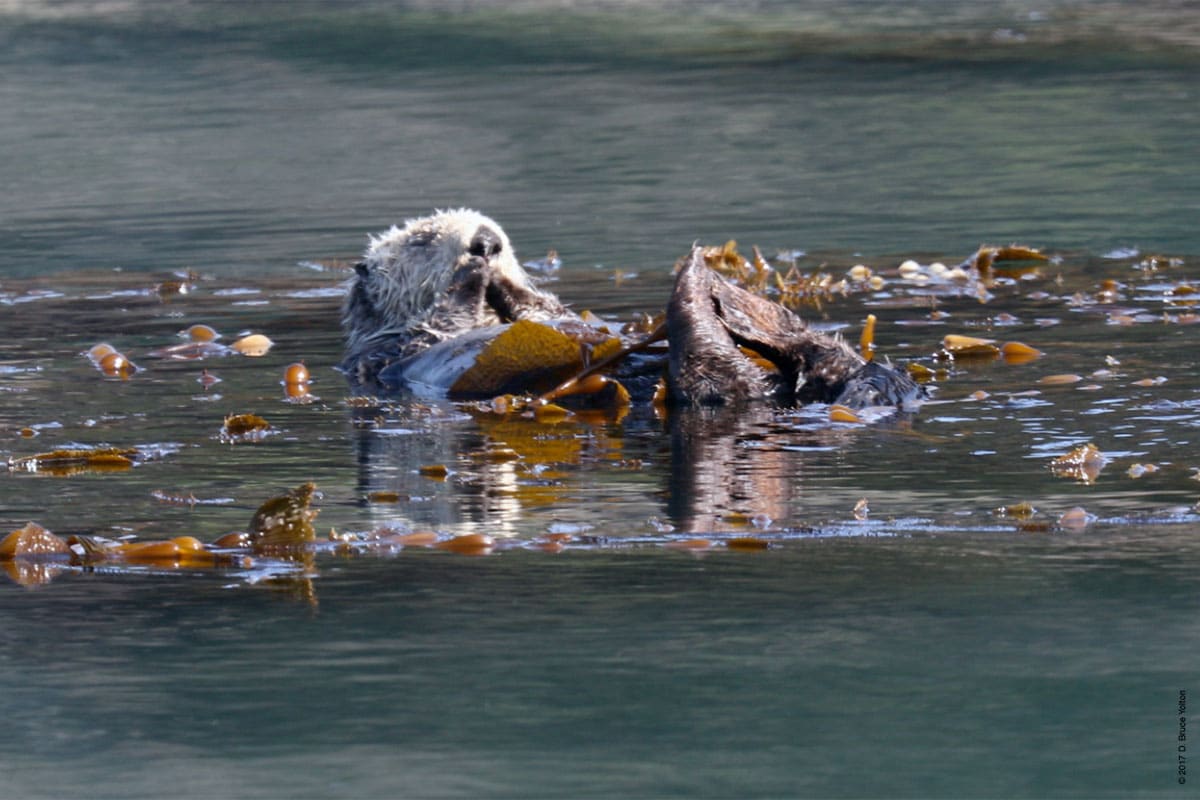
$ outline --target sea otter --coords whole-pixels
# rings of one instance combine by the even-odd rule
[[[405,390],[468,398],[453,388],[486,346],[516,323],[527,321],[551,325],[583,341],[596,329],[551,293],[536,287],[518,261],[506,233],[495,221],[477,212],[463,209],[440,211],[372,237],[362,261],[356,264],[341,315],[348,348],[340,367],[356,390],[379,394]],[[624,359],[611,367],[618,378],[637,385],[640,377],[665,378],[668,401],[680,405],[717,405],[757,399],[844,404],[851,407],[904,406],[923,398],[923,389],[905,373],[865,360],[840,338],[812,330],[800,317],[778,304],[736,286],[706,266],[701,248],[695,246],[680,267],[666,313],[667,356]],[[520,389],[493,386],[491,395]]]

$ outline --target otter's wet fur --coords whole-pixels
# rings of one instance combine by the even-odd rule
[[[554,295],[536,289],[517,260],[506,233],[494,220],[470,209],[442,210],[428,217],[413,219],[372,238],[351,282],[341,317],[348,346],[341,367],[352,380],[368,387],[376,383],[383,367],[413,357],[426,348],[475,330],[523,319],[542,321],[574,316]]]

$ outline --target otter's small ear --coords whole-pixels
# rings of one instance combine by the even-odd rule
[[[366,262],[358,262],[354,264],[354,269],[358,276],[365,278],[369,272],[369,268]]]

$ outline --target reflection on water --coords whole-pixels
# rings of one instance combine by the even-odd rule
[[[501,10],[466,2],[454,16],[421,4],[311,2],[236,10],[198,2],[93,4],[0,2],[0,104],[6,111],[0,184],[0,456],[16,459],[61,448],[132,447],[141,455],[121,471],[0,473],[0,533],[34,521],[58,534],[148,540],[245,530],[262,501],[312,480],[322,491],[316,553],[223,570],[45,561],[8,562],[0,593],[6,793],[19,797],[710,796],[1157,796],[1176,791],[1176,697],[1195,674],[1197,535],[1196,253],[1196,15],[1178,2],[843,3],[576,4]],[[340,375],[339,284],[368,232],[439,206],[472,205],[499,219],[527,260],[557,249],[564,266],[548,279],[562,299],[622,321],[663,305],[674,260],[693,242],[757,244],[781,268],[843,276],[861,262],[883,277],[800,309],[817,324],[855,337],[866,314],[876,314],[880,356],[931,370],[935,398],[915,415],[863,426],[830,423],[827,408],[772,408],[540,422],[441,403],[348,404]],[[986,242],[1041,245],[1057,260],[985,287],[939,273]],[[247,333],[271,337],[268,353],[175,360],[160,353],[196,322],[215,327],[225,345]],[[1026,343],[1045,354],[1031,363],[934,357],[947,333]],[[1092,484],[1051,473],[1052,458],[1091,441],[1108,459]],[[81,353],[106,341],[143,369],[126,380],[106,376]],[[274,432],[260,441],[222,441],[227,416],[261,414]],[[302,360],[312,375],[311,403],[287,397],[284,368]],[[425,546],[479,533],[496,539],[486,557]]]

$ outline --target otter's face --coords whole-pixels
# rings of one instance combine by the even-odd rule
[[[524,316],[520,296],[545,297],[533,287],[514,254],[508,238],[499,224],[478,212],[462,209],[438,212],[432,216],[408,221],[403,228],[395,227],[372,240],[362,262],[358,264],[343,311],[343,323],[352,347],[427,332],[442,340],[472,328],[508,322]]]

